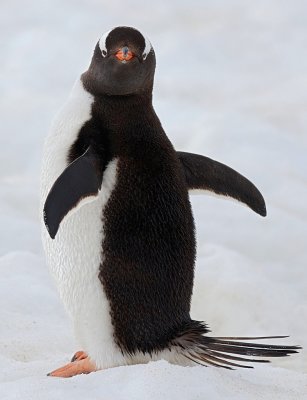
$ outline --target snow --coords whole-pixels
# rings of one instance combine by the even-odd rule
[[[217,336],[289,334],[284,344],[299,344],[307,348],[307,255],[306,248],[307,226],[307,162],[307,112],[307,62],[306,51],[307,29],[307,3],[303,0],[282,1],[274,0],[198,0],[169,2],[76,0],[30,1],[3,0],[0,14],[1,44],[1,126],[0,143],[2,150],[0,174],[0,272],[0,393],[2,399],[113,399],[305,399],[307,395],[307,354],[305,350],[296,355],[248,370],[229,371],[211,368],[173,366],[163,361],[112,369],[66,380],[47,377],[46,373],[66,362],[78,348],[74,343],[72,330],[46,266],[41,244],[38,210],[38,192],[42,143],[53,116],[66,98],[75,80],[88,64],[95,44],[102,33],[117,25],[134,25],[148,36],[156,51],[157,69],[154,96],[155,109],[176,149],[203,154],[229,165],[251,179],[264,194],[269,216],[264,219],[238,204],[204,196],[193,196],[192,201],[197,230],[198,252],[192,314],[195,319],[205,320]]]

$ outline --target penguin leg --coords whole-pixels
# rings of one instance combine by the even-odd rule
[[[86,358],[89,356],[83,351],[77,351],[73,356],[71,360],[71,362],[73,362],[81,360]]]
[[[66,365],[51,372],[46,375],[49,376],[67,378],[77,375],[82,374],[89,374],[89,373],[97,371],[95,364],[91,361],[89,357],[87,356],[86,358],[66,364]]]

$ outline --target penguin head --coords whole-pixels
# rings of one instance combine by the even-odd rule
[[[116,27],[103,35],[98,42],[95,48],[92,60],[88,70],[82,76],[82,80],[87,90],[96,95],[105,95],[118,96],[144,93],[152,90],[155,67],[155,54],[151,44],[138,30],[130,27]]]

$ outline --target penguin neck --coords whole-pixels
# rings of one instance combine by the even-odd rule
[[[121,96],[121,95],[112,96],[108,95],[103,95],[95,96],[95,101],[103,106],[106,110],[106,112],[113,111],[124,113],[128,111],[134,110],[135,111],[139,110],[141,112],[146,108],[152,107],[152,91],[146,91],[141,93]]]
[[[92,108],[92,112],[101,122],[104,126],[107,125],[107,128],[112,131],[118,129],[119,125],[129,128],[132,122],[141,121],[151,116],[155,115],[152,104],[152,91],[146,91],[139,94],[121,96],[99,95],[94,96],[95,100]]]
[[[157,147],[157,142],[168,142],[161,125],[152,105],[152,91],[128,96],[111,96],[103,95],[94,97],[95,99],[92,105],[92,116],[100,130],[105,132],[107,138],[109,151],[115,156],[123,156],[132,157],[135,159],[151,159],[158,154]]]

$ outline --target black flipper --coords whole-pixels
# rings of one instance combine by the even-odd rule
[[[206,325],[197,321],[191,321],[189,326],[185,327],[171,343],[171,345],[175,346],[180,354],[192,361],[203,366],[211,365],[228,369],[233,369],[233,367],[254,368],[244,363],[260,363],[271,362],[267,359],[262,358],[284,357],[298,352],[302,348],[299,346],[289,346],[245,342],[250,340],[275,339],[280,339],[288,336],[251,337],[214,337],[206,336],[208,329]]]
[[[89,147],[84,154],[71,163],[57,179],[53,185],[47,197],[44,207],[44,221],[50,236],[53,240],[55,238],[61,222],[66,215],[80,203],[80,201],[88,197],[97,195],[102,183],[102,171],[100,165],[100,161],[90,147]]]
[[[239,201],[244,203],[254,211],[262,216],[266,216],[266,207],[263,197],[257,188],[246,178],[231,168],[207,157],[195,154],[183,152],[176,152],[183,168],[189,190],[196,189],[211,191],[219,195],[231,197]]]

